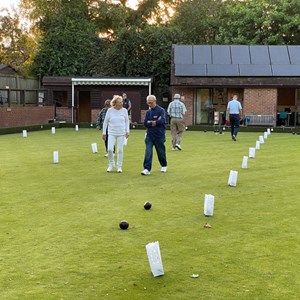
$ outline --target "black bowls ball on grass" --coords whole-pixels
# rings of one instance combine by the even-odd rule
[[[151,203],[147,201],[147,202],[144,203],[144,207],[146,211],[147,210],[151,209],[152,205]]]
[[[119,224],[120,229],[124,230],[128,229],[129,225],[129,223],[128,222],[124,220],[125,221],[121,221]]]

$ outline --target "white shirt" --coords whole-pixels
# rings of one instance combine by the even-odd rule
[[[112,107],[107,110],[103,125],[103,134],[106,134],[106,130],[108,127],[108,135],[112,135],[119,136],[125,135],[125,133],[129,133],[129,122],[128,113],[127,109],[123,108],[119,110],[116,109]]]

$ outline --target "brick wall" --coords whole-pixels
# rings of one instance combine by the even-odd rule
[[[63,107],[57,107],[56,110],[57,120],[65,121],[69,123],[73,122],[72,121],[72,110],[71,108]],[[98,115],[101,109],[91,109],[91,123],[96,123]]]
[[[276,115],[277,101],[277,89],[267,88],[261,88],[253,89],[246,88],[244,89],[244,93],[243,110],[244,114],[257,115]]]
[[[56,117],[58,121],[65,121],[69,123],[73,122],[72,121],[72,110],[71,108],[63,107],[57,107],[56,110]]]
[[[50,106],[40,107],[35,106],[33,107],[0,107],[0,128],[9,128],[25,126],[38,125],[48,124],[48,119],[54,119],[54,107]]]
[[[101,110],[102,109],[92,109],[91,112],[91,121],[92,123],[96,123],[99,113]]]

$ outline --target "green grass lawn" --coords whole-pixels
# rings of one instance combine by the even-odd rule
[[[144,130],[132,130],[124,155],[123,173],[106,173],[107,160],[104,156],[104,145],[97,130],[89,128],[77,131],[73,129],[57,129],[54,135],[50,131],[28,132],[28,138],[22,138],[22,133],[0,136],[1,175],[0,224],[0,299],[205,299],[300,299],[300,257],[300,178],[300,136],[287,133],[272,133],[257,152],[255,158],[248,161],[248,169],[242,169],[242,160],[263,133],[239,133],[237,142],[233,142],[228,131],[223,135],[211,133],[185,131],[182,144],[183,151],[171,151],[170,131],[167,132],[167,148],[168,172],[162,174],[155,154],[151,176],[141,176],[144,151]],[[145,248],[146,244],[159,240],[165,275],[160,277],[152,277]],[[215,195],[214,217],[203,216],[204,194]],[[238,171],[237,187],[231,187],[227,185],[230,170]],[[121,230],[118,225],[121,220],[128,220],[129,230]],[[53,151],[59,151],[59,164],[53,164]],[[143,205],[146,200],[152,203],[151,211],[144,210]],[[96,141],[98,145],[98,153],[93,155],[91,145]],[[213,228],[203,228],[207,221]],[[199,274],[199,278],[192,278],[191,274]]]

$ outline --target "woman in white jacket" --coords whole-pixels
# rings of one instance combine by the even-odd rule
[[[111,102],[111,108],[108,109],[104,120],[102,132],[102,137],[105,142],[106,138],[106,129],[108,129],[108,156],[109,164],[106,172],[111,172],[115,166],[114,155],[114,147],[116,143],[117,149],[117,172],[122,174],[123,154],[124,139],[129,137],[129,121],[127,109],[123,108],[123,97],[115,94]]]

